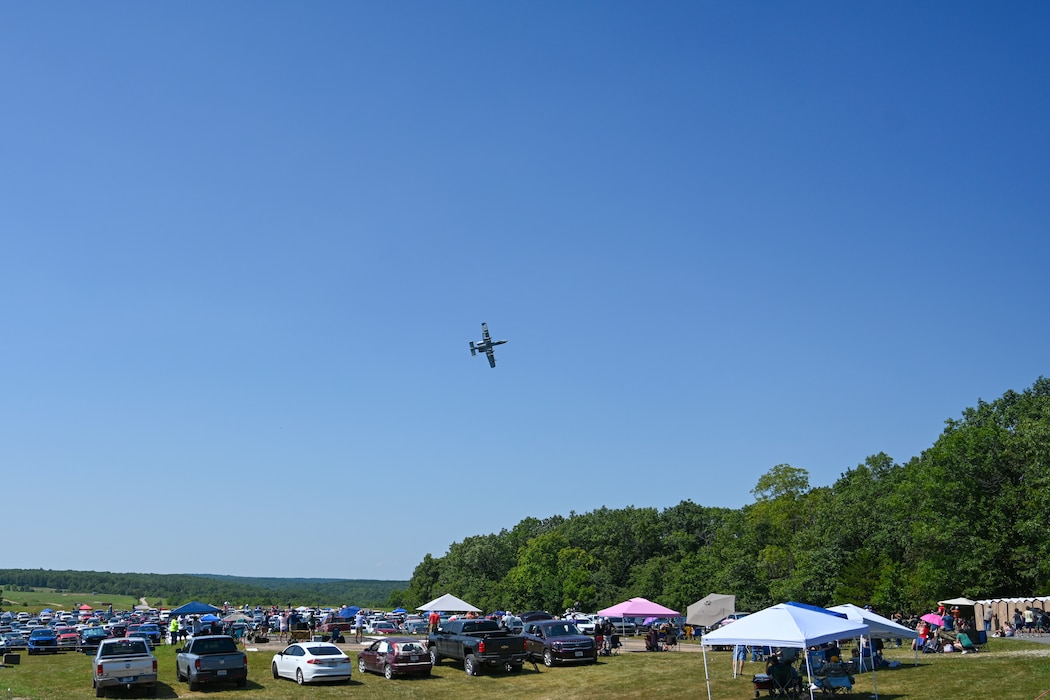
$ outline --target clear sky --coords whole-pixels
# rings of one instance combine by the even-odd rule
[[[427,552],[440,557],[455,540],[512,527],[525,517],[586,512],[601,507],[744,506],[760,475],[782,462],[809,471],[812,486],[823,486],[879,451],[902,463],[934,444],[946,419],[1047,374],[1050,230],[1050,4],[1039,2],[293,2],[11,2],[0,4],[0,378],[0,485],[5,536],[0,567],[406,579]],[[467,350],[484,320],[500,339],[495,370]]]

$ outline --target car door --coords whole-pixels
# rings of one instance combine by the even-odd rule
[[[542,656],[543,652],[543,640],[542,631],[538,625],[529,623],[525,625],[524,635],[525,639],[525,651],[531,656]]]
[[[278,657],[278,672],[281,677],[294,678],[296,668],[298,667],[298,656],[303,653],[302,649],[296,645],[291,645],[285,649],[283,653]]]
[[[375,641],[368,647],[359,653],[359,657],[365,666],[366,670],[377,671],[377,661],[376,657],[381,641]]]
[[[378,672],[383,672],[387,655],[390,650],[390,643],[386,639],[378,641],[376,653],[373,658],[374,668],[372,669]]]

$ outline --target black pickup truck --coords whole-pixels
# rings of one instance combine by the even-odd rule
[[[524,637],[510,634],[500,628],[496,621],[483,619],[461,619],[447,621],[435,632],[429,633],[428,642],[432,664],[437,666],[442,658],[450,658],[463,661],[464,669],[469,676],[477,675],[482,665],[501,668],[510,672],[520,671],[526,658]]]

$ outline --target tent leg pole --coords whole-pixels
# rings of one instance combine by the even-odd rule
[[[703,656],[704,660],[705,678],[707,688],[708,700],[712,700],[711,689],[707,661],[706,652],[706,648],[701,642]]]

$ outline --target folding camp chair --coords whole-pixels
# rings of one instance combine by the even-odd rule
[[[854,680],[847,669],[842,663],[836,662],[827,662],[823,668],[823,676],[816,679],[816,683],[823,693],[828,695],[841,694],[851,694]]]

